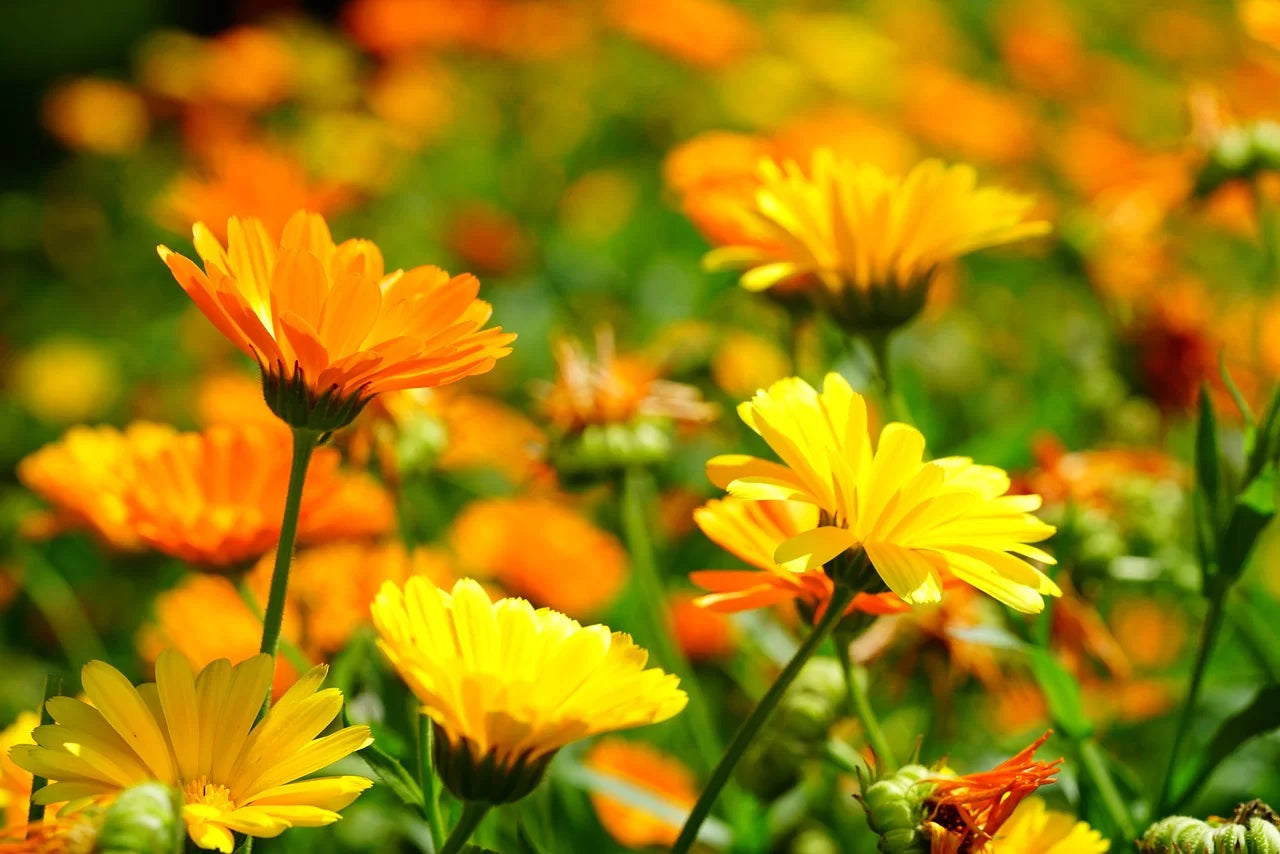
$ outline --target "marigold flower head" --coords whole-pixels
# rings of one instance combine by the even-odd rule
[[[834,594],[835,582],[820,569],[806,570],[781,565],[773,559],[779,545],[818,525],[819,511],[810,504],[793,501],[751,501],[731,497],[711,500],[694,512],[695,522],[707,537],[757,570],[704,570],[691,573],[690,580],[710,592],[696,600],[701,607],[723,612],[738,612],[793,600],[817,620]],[[910,609],[894,594],[858,593],[845,613],[860,611],[873,614],[897,613]]]
[[[645,669],[649,653],[635,645],[629,636],[598,625],[586,627],[556,611],[535,608],[523,599],[505,598],[493,603],[477,581],[460,579],[447,594],[419,575],[401,587],[387,581],[373,603],[372,613],[381,649],[421,702],[437,728],[436,765],[449,789],[459,798],[499,803],[520,799],[536,786],[555,751],[570,742],[596,734],[664,721],[681,711],[688,700],[675,677],[655,668]]]
[[[84,78],[62,84],[48,93],[43,104],[43,121],[52,135],[69,148],[98,154],[121,155],[137,151],[145,141],[150,125],[145,101],[130,87],[117,81],[102,79]]]
[[[912,318],[922,308],[931,280],[940,265],[969,252],[1049,232],[1048,222],[1026,219],[1033,199],[991,187],[978,187],[976,170],[966,165],[947,166],[936,160],[923,161],[904,177],[891,176],[875,166],[837,159],[828,149],[818,149],[807,173],[793,160],[780,165],[764,160],[759,167],[761,184],[753,206],[755,239],[746,244],[715,249],[705,258],[710,269],[746,269],[740,283],[749,290],[762,291],[798,278],[813,278],[819,283],[822,302],[845,327],[856,331],[871,328],[894,328]]]
[[[74,426],[60,439],[27,456],[17,466],[19,480],[51,505],[59,528],[87,529],[112,548],[127,550],[140,548],[142,543],[131,523],[124,492],[132,481],[138,452],[168,443],[177,433],[169,426],[137,421],[122,431],[113,427]]]
[[[981,850],[994,839],[1022,801],[1039,787],[1056,781],[1056,774],[1062,759],[1046,762],[1034,761],[1033,754],[1048,738],[1051,733],[1047,732],[1028,747],[988,771],[953,777],[939,777],[928,780],[934,787],[926,801],[929,811],[927,819],[934,833],[933,854],[948,854]]]
[[[27,711],[18,714],[17,718],[0,732],[0,821],[0,828],[16,827],[27,823],[28,806],[32,785],[32,776],[29,771],[14,764],[8,754],[13,745],[33,743],[32,732],[39,724],[39,716]]]
[[[578,618],[600,613],[617,596],[627,578],[627,555],[619,540],[558,499],[539,496],[484,499],[467,505],[454,521],[448,536],[461,569],[483,578],[493,578],[505,591]],[[591,566],[590,572],[576,572],[566,569],[579,566]]]
[[[353,726],[316,738],[340,712],[343,698],[337,689],[319,690],[328,669],[320,665],[307,673],[254,725],[271,681],[271,656],[262,653],[234,666],[222,658],[196,673],[180,653],[169,649],[156,660],[156,682],[135,687],[118,671],[102,661],[89,662],[82,671],[82,684],[89,703],[68,697],[54,697],[46,705],[55,723],[35,730],[36,745],[14,747],[11,756],[16,764],[54,781],[36,794],[41,803],[114,795],[133,784],[154,780],[177,787],[184,799],[183,815],[191,841],[201,848],[231,853],[234,833],[272,838],[290,827],[322,826],[339,820],[339,812],[372,783],[356,775],[301,779],[370,744],[368,727]]]
[[[697,800],[698,788],[694,775],[680,760],[650,745],[617,737],[608,737],[600,740],[589,749],[583,760],[584,766],[597,773],[610,777],[653,796],[669,807],[669,813],[659,814],[626,804],[597,791],[591,792],[591,801],[602,826],[614,839],[627,848],[669,847],[674,844],[685,816]]]
[[[289,436],[279,431],[248,425],[237,428],[217,425],[201,433],[182,434],[134,454],[132,477],[122,497],[129,527],[146,546],[209,569],[231,569],[261,556],[277,543],[290,469]],[[366,474],[342,471],[338,451],[321,447],[312,456],[304,489],[298,525],[298,541],[305,544],[348,538],[374,537],[388,531],[394,524],[394,507],[384,488]]]
[[[469,273],[453,277],[436,267],[421,267],[385,274],[381,252],[368,240],[348,240],[336,245],[322,216],[300,210],[289,219],[278,242],[271,238],[261,220],[230,218],[226,249],[202,222],[193,228],[194,242],[205,270],[163,246],[158,251],[178,281],[216,328],[261,365],[268,405],[290,425],[325,432],[348,424],[372,395],[386,391],[437,386],[492,369],[498,359],[508,354],[513,336],[495,328],[483,329],[491,314],[490,305],[476,298],[480,283]]]
[[[815,571],[849,550],[862,552],[888,588],[911,605],[940,601],[944,579],[956,577],[1017,610],[1034,613],[1043,609],[1042,594],[1061,595],[1053,581],[1021,557],[1052,563],[1054,558],[1029,544],[1048,538],[1055,530],[1030,514],[1041,505],[1037,495],[1005,495],[1011,483],[1004,471],[955,456],[924,462],[925,439],[915,428],[897,422],[884,426],[874,452],[867,426],[867,405],[842,377],[829,373],[820,393],[799,378],[785,378],[738,407],[740,416],[782,458],[782,464],[737,454],[714,457],[707,465],[710,480],[739,499],[801,501],[819,509],[818,525],[786,539],[773,554],[774,562],[793,571]]]

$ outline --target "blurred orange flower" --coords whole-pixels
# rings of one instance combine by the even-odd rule
[[[670,847],[676,840],[684,817],[697,800],[698,788],[694,775],[679,759],[645,743],[610,736],[599,741],[588,750],[583,761],[587,768],[654,796],[670,808],[669,814],[658,815],[627,804],[595,791],[591,792],[591,801],[602,826],[620,844],[629,848]]]
[[[729,617],[722,613],[701,607],[697,603],[698,596],[688,593],[677,593],[669,595],[668,608],[672,633],[686,658],[692,661],[706,661],[726,658],[732,654],[736,648],[737,630]]]
[[[1059,98],[1079,95],[1088,81],[1084,54],[1072,8],[1058,0],[1019,0],[1002,5],[997,18],[999,46],[1005,67],[1016,84],[1044,97]]]
[[[718,387],[732,398],[748,398],[758,390],[769,386],[792,373],[791,361],[775,341],[741,330],[733,330],[724,335],[712,356],[711,367],[712,377]]]
[[[417,48],[469,48],[495,52],[517,58],[540,58],[560,55],[585,43],[590,35],[589,20],[577,3],[549,0],[353,0],[344,10],[345,25],[357,42],[375,53],[395,54]]]
[[[54,516],[52,530],[85,529],[113,548],[127,550],[140,548],[142,544],[131,524],[125,494],[133,477],[138,452],[168,443],[176,435],[172,427],[138,421],[122,431],[113,427],[74,426],[60,439],[27,456],[16,466],[19,481],[51,505]]]
[[[834,581],[822,571],[796,570],[785,568],[776,563],[773,556],[779,545],[800,533],[817,527],[819,512],[814,505],[793,501],[757,501],[728,498],[710,500],[694,513],[695,522],[708,538],[757,570],[703,570],[690,573],[690,580],[710,592],[696,600],[699,606],[723,612],[736,612],[794,600],[799,605],[812,612],[814,621],[820,618],[834,591]],[[872,594],[858,593],[848,607],[847,613],[858,611],[874,614],[889,614],[909,611],[911,606],[892,593]]]
[[[71,149],[99,154],[118,155],[133,153],[145,142],[150,125],[146,104],[140,95],[127,85],[107,79],[82,78],[57,86],[46,95],[43,106],[43,118],[46,128],[61,143]]]
[[[287,430],[286,426],[272,413],[263,398],[261,381],[245,371],[234,369],[223,369],[202,375],[196,382],[194,408],[195,419],[200,426],[227,425],[232,426],[250,424],[270,429]]]
[[[1176,604],[1147,597],[1127,596],[1116,601],[1109,610],[1108,621],[1111,632],[1129,660],[1137,667],[1147,670],[1160,670],[1173,665],[1181,656],[1187,637],[1187,625],[1185,616]]]
[[[908,74],[903,107],[905,124],[938,149],[966,160],[1005,165],[1026,161],[1036,150],[1035,125],[1029,107],[1011,94],[968,79],[948,69],[934,65],[921,65]]]
[[[616,597],[627,579],[627,555],[615,536],[599,528],[566,504],[550,497],[485,498],[467,505],[455,519],[448,536],[462,573],[494,579],[507,593],[582,619],[599,613]]]
[[[470,273],[453,277],[435,266],[385,274],[381,252],[368,240],[348,240],[336,245],[322,216],[299,210],[287,223],[277,246],[260,220],[232,218],[228,224],[229,243],[226,250],[202,222],[193,228],[195,247],[206,265],[203,272],[188,259],[162,246],[158,249],[173,275],[212,323],[263,368],[269,406],[291,425],[319,429],[343,426],[372,395],[391,390],[437,386],[492,369],[515,336],[503,333],[500,327],[483,329],[491,314],[490,304],[476,299],[480,283]],[[288,384],[305,387],[307,400],[301,413],[280,400],[290,399]]]
[[[224,577],[197,573],[186,576],[175,587],[156,595],[153,606],[153,618],[139,630],[136,641],[139,655],[152,666],[161,652],[172,647],[182,653],[195,668],[201,668],[222,657],[236,664],[259,654],[263,628],[261,616],[249,606],[233,582]],[[299,673],[287,655],[276,656],[272,694],[279,696],[297,680]],[[284,611],[282,634],[284,641],[298,648],[300,622],[296,608],[290,603]]]
[[[1055,436],[1043,435],[1035,439],[1033,451],[1038,466],[1020,478],[1019,489],[1041,495],[1046,505],[1073,503],[1106,510],[1114,508],[1117,490],[1125,481],[1137,478],[1164,481],[1185,485],[1189,476],[1184,464],[1160,450],[1144,448],[1114,448],[1088,449],[1071,452]]]
[[[292,93],[296,76],[295,60],[286,43],[278,34],[261,27],[244,26],[224,31],[206,43],[202,60],[202,78],[197,97],[245,110],[256,110],[280,103]]]
[[[352,192],[341,184],[312,180],[300,162],[284,150],[259,143],[240,140],[225,140],[207,146],[202,153],[202,165],[178,177],[162,202],[162,219],[178,230],[187,230],[200,221],[206,224],[216,238],[225,243],[227,239],[227,224],[232,217],[254,217],[262,221],[268,233],[274,237],[280,235],[287,221],[299,209],[313,210],[323,216],[344,208],[352,200]]]
[[[707,69],[723,68],[746,55],[753,49],[758,39],[755,22],[727,0],[611,0],[608,6],[608,15],[612,25],[632,38],[656,50],[688,64]]]
[[[420,56],[405,55],[391,58],[377,70],[366,86],[365,98],[373,114],[401,133],[407,146],[414,148],[429,143],[449,127],[454,118],[453,90],[456,84],[445,68]]]
[[[467,265],[483,273],[510,275],[521,270],[529,260],[531,252],[531,238],[513,216],[487,204],[471,203],[454,212],[450,218],[445,238],[446,246]]]
[[[289,435],[280,431],[245,425],[240,427],[215,426],[201,433],[181,434],[133,453],[133,472],[122,497],[130,527],[149,547],[207,569],[230,571],[272,549],[278,538],[290,470]],[[379,535],[394,527],[394,505],[382,486],[365,474],[341,471],[337,450],[317,448],[308,470],[299,518],[298,541],[303,544]]]

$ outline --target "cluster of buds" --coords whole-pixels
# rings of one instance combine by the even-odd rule
[[[1200,196],[1208,195],[1228,181],[1252,179],[1259,172],[1280,169],[1280,124],[1270,121],[1257,121],[1251,123],[1225,128],[1218,133],[1196,178],[1195,191]]]
[[[1280,854],[1280,815],[1260,801],[1255,800],[1238,806],[1231,819],[1211,818],[1206,821],[1184,816],[1175,816],[1163,819],[1152,825],[1138,842],[1138,850],[1144,854]]]

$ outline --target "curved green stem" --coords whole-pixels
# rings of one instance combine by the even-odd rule
[[[878,330],[865,333],[864,337],[870,348],[876,368],[887,413],[894,420],[909,424],[913,423],[904,399],[893,382],[889,354],[889,345],[892,332],[887,330]]]
[[[642,601],[640,611],[648,624],[645,629],[658,664],[680,678],[682,687],[689,696],[688,708],[681,718],[693,747],[698,751],[704,767],[709,769],[722,750],[704,698],[699,690],[690,665],[673,638],[665,617],[670,613],[663,584],[657,570],[652,541],[649,535],[650,525],[646,509],[652,486],[649,472],[643,468],[628,467],[623,474],[623,525],[626,542],[632,563],[632,576]]]
[[[1078,743],[1081,762],[1094,784],[1112,821],[1127,840],[1132,840],[1138,837],[1130,813],[1109,772],[1099,746],[1093,738],[1087,738]]]
[[[443,845],[439,850],[438,854],[458,854],[462,849],[485,816],[490,808],[490,804],[474,801],[464,802],[462,813],[457,824]]]
[[[73,666],[77,667],[91,660],[106,660],[108,656],[104,646],[74,589],[57,568],[38,550],[27,544],[20,547],[23,563],[27,569],[25,573],[13,575],[15,582],[25,590],[31,602],[45,619]]]
[[[435,774],[432,763],[434,730],[430,719],[426,714],[418,712],[418,753],[417,762],[418,781],[424,800],[424,813],[428,823],[434,846],[438,849],[445,837],[444,824],[439,804],[440,786],[439,777]]]
[[[1187,697],[1181,709],[1168,764],[1154,815],[1165,816],[1173,797],[1172,787],[1176,774],[1181,747],[1189,729],[1194,709],[1199,696],[1209,656],[1222,624],[1225,595],[1225,589],[1211,595],[1193,668]]]
[[[700,795],[682,829],[672,849],[672,854],[685,854],[695,842],[699,828],[708,815],[720,792],[728,781],[735,767],[759,731],[768,719],[804,665],[831,633],[842,617],[845,610],[854,597],[855,591],[847,585],[837,585],[824,615],[747,719],[743,722]]]
[[[295,428],[293,432],[292,460],[288,487],[266,610],[264,615],[261,651],[274,657],[278,647],[287,591],[289,570],[293,554],[304,484],[310,459],[320,437],[313,431]]]
[[[849,645],[846,638],[837,636],[835,645],[838,659],[843,670],[853,708],[864,728],[868,742],[875,753],[878,769],[882,774],[897,770],[898,763],[871,705],[866,688],[868,675],[865,667],[852,663],[849,653]]]

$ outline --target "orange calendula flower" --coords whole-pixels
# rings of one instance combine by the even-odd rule
[[[713,69],[725,67],[748,53],[758,38],[753,21],[733,4],[724,0],[613,0],[608,6],[609,19],[614,26],[631,37],[661,52],[694,66]]]
[[[483,578],[492,578],[509,593],[528,599],[536,605],[550,607],[577,618],[599,613],[617,596],[627,578],[627,556],[620,542],[569,506],[552,498],[531,496],[527,497],[486,499],[469,504],[456,518],[448,535],[461,569]],[[567,572],[565,567],[590,566],[590,572]]]
[[[636,849],[655,847],[669,848],[675,841],[685,817],[697,799],[698,789],[694,775],[682,762],[650,745],[617,737],[599,740],[586,754],[582,762],[588,769],[651,795],[666,807],[661,813],[629,805],[594,790],[591,795],[591,801],[601,824],[609,834],[623,846]]]
[[[290,469],[289,436],[279,431],[248,425],[238,428],[215,426],[202,433],[179,434],[156,447],[141,450],[133,457],[133,474],[123,497],[129,528],[149,547],[205,568],[227,571],[254,560],[275,546],[280,532],[280,509],[284,504]],[[394,525],[394,507],[384,488],[367,475],[342,471],[337,450],[320,447],[310,461],[298,524],[298,542],[305,543],[378,536]]]
[[[917,429],[903,423],[886,424],[873,451],[868,429],[866,403],[839,374],[828,374],[821,393],[798,378],[783,379],[739,406],[739,415],[781,458],[781,463],[738,454],[717,456],[706,464],[711,481],[739,499],[800,501],[820,511],[816,526],[793,535],[776,548],[772,558],[779,565],[796,572],[818,572],[843,553],[862,553],[885,585],[908,604],[939,602],[945,580],[956,577],[1019,611],[1034,613],[1043,610],[1042,594],[1061,595],[1053,581],[1023,558],[1052,563],[1054,558],[1030,544],[1049,538],[1056,529],[1031,515],[1041,505],[1038,495],[1006,495],[1011,483],[1005,471],[956,456],[924,462],[925,439]],[[863,578],[846,580],[861,585]]]
[[[941,265],[974,250],[1010,243],[1049,232],[1048,222],[1027,219],[1033,199],[992,187],[978,187],[976,170],[966,165],[947,166],[936,160],[925,161],[902,177],[887,174],[876,166],[838,159],[829,149],[818,149],[807,171],[792,160],[780,165],[766,159],[759,166],[761,184],[751,208],[754,236],[747,244],[717,248],[704,259],[708,269],[746,269],[740,284],[749,290],[762,291],[798,279],[814,279],[819,283],[822,302],[848,329],[893,328],[911,319],[923,306],[932,279]]]
[[[757,570],[702,570],[690,574],[691,581],[711,592],[695,600],[701,607],[723,612],[736,612],[794,600],[818,620],[834,592],[834,581],[820,569],[808,570],[785,567],[775,562],[774,555],[781,544],[818,525],[820,511],[813,505],[795,501],[750,501],[730,497],[711,500],[694,512],[695,522],[707,537]],[[859,593],[847,608],[847,613],[858,611],[875,614],[889,614],[910,610],[896,595]]]
[[[386,391],[437,386],[491,370],[498,359],[508,354],[513,336],[496,327],[485,329],[492,307],[476,298],[480,283],[468,273],[453,277],[435,266],[386,273],[378,247],[366,240],[348,240],[336,245],[322,216],[300,210],[288,220],[277,243],[260,220],[230,218],[226,249],[203,222],[195,225],[192,236],[205,270],[163,246],[158,253],[199,308],[220,331],[261,366],[268,405],[291,426],[320,431],[334,430],[350,422],[372,395]]]
[[[989,771],[954,777],[933,778],[927,781],[935,787],[926,802],[929,812],[927,820],[934,837],[932,854],[953,854],[981,850],[994,839],[1021,802],[1041,786],[1055,782],[1062,758],[1049,762],[1037,762],[1032,755],[1048,738],[1051,733],[1047,732],[1031,745]]]
[[[23,459],[16,468],[19,480],[51,505],[54,516],[52,529],[86,529],[113,548],[127,550],[139,549],[143,544],[131,524],[124,494],[133,477],[137,452],[165,444],[173,439],[175,432],[172,427],[138,421],[122,431],[113,427],[74,426],[61,439],[42,448]]]

